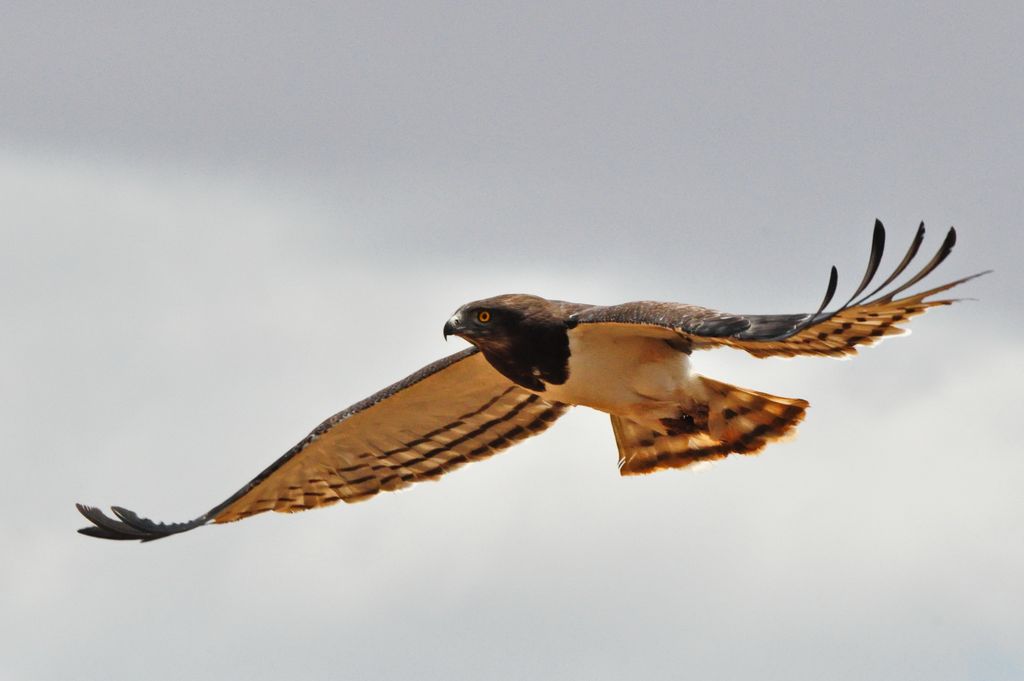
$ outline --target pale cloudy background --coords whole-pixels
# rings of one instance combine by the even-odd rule
[[[0,277],[3,473],[0,576],[0,676],[4,679],[991,679],[1024,679],[1024,455],[1020,433],[1024,140],[1021,4],[801,5],[526,3],[41,3],[5,2],[0,28]],[[698,356],[698,370],[747,386],[811,400],[813,408],[796,441],[701,471],[620,480],[607,417],[579,410],[543,437],[441,481],[360,505],[291,516],[265,516],[144,546],[79,537],[73,501],[122,504],[159,520],[185,520],[219,502],[326,416],[461,345],[441,342],[442,321],[465,300],[511,290],[600,303],[649,298],[695,302],[740,312],[788,312],[814,308],[833,262],[848,292],[862,273],[875,216],[887,222],[893,252],[905,247],[921,218],[930,225],[929,251],[953,223],[962,241],[933,281],[996,268],[961,294],[981,299],[916,320],[913,337],[889,342],[852,361],[757,361],[728,351]]]

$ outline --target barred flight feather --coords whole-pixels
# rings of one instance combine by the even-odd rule
[[[860,284],[843,306],[831,312],[824,312],[837,290],[838,275],[835,266],[831,269],[826,294],[815,313],[793,314],[745,315],[727,313],[693,305],[644,301],[605,307],[594,306],[570,315],[570,323],[629,326],[639,334],[665,338],[690,349],[704,349],[725,346],[741,349],[756,357],[812,355],[842,357],[857,354],[857,346],[872,345],[887,337],[906,333],[901,325],[931,308],[952,304],[956,299],[927,300],[932,296],[988,273],[984,272],[956,280],[920,293],[896,299],[897,295],[917,283],[939,266],[951,253],[956,242],[956,231],[951,227],[933,258],[906,282],[888,292],[873,298],[898,278],[907,268],[919,251],[925,232],[924,223],[920,225],[908,250],[893,272],[874,290],[858,299],[877,273],[884,252],[885,232],[881,222],[876,221],[867,268]]]
[[[397,490],[421,481],[433,480],[470,462],[487,458],[519,441],[543,431],[568,409],[567,405],[550,402],[518,386],[494,371],[474,348],[443,359],[325,421],[288,452],[225,502],[189,523],[158,524],[119,507],[113,508],[117,520],[92,507],[79,505],[79,509],[94,525],[79,532],[102,538],[152,540],[211,523],[227,523],[268,511],[295,512],[344,502],[352,503],[368,499],[380,492]]]

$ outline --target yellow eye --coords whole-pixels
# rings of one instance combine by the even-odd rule
[[[481,323],[486,323],[490,321],[491,315],[490,311],[486,310],[479,310],[476,316],[478,321]]]

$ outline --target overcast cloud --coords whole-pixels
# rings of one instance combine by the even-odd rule
[[[1014,425],[1019,422],[1024,146],[1020,4],[825,7],[821,5],[632,7],[613,3],[463,4],[105,3],[8,3],[0,29],[0,239],[0,361],[6,491],[0,502],[0,677],[7,679],[524,679],[1024,679],[1024,455]],[[162,521],[188,519],[222,500],[328,415],[462,345],[441,340],[443,320],[464,301],[513,290],[601,304],[638,299],[682,300],[740,312],[790,312],[814,308],[834,262],[844,291],[859,281],[876,216],[889,227],[889,268],[924,218],[931,250],[952,223],[961,241],[934,281],[996,268],[960,293],[978,299],[915,319],[913,337],[888,342],[848,362],[757,360],[725,351],[694,357],[700,373],[813,403],[797,440],[702,470],[621,479],[608,417],[578,409],[543,436],[440,481],[362,504],[291,516],[269,515],[141,546],[80,537],[73,502],[120,504]]]

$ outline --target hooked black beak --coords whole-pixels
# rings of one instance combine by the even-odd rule
[[[443,330],[443,334],[446,341],[449,335],[456,335],[461,326],[461,321],[458,316],[454,316],[445,323]]]

